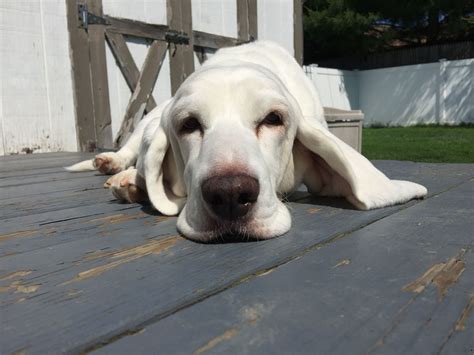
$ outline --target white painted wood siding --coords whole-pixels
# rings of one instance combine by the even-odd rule
[[[10,154],[30,149],[36,152],[49,151],[77,151],[77,146],[72,87],[71,66],[69,56],[69,43],[64,0],[0,0],[0,27],[0,78],[1,84],[0,103],[0,154]]]

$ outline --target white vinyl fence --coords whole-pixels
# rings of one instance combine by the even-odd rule
[[[435,63],[380,69],[359,71],[344,71],[317,67],[313,65],[305,67],[306,72],[318,89],[324,106],[346,109],[361,109],[365,115],[364,125],[408,126],[418,124],[430,124],[434,123],[445,124],[474,123],[474,59],[452,61],[442,61]]]

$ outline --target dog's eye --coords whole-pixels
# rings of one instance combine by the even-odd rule
[[[283,125],[283,122],[281,117],[278,113],[274,112],[272,112],[268,114],[261,123],[261,125],[274,126],[279,126]]]
[[[179,131],[180,134],[189,134],[199,130],[200,131],[202,131],[202,127],[198,120],[194,117],[188,117],[182,125]]]

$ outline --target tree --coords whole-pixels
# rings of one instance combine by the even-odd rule
[[[308,63],[323,59],[355,54],[360,55],[404,46],[440,43],[449,41],[474,40],[474,0],[313,0],[307,0],[304,5],[305,59]]]

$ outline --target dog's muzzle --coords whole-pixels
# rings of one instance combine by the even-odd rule
[[[249,214],[257,200],[259,195],[260,189],[259,183],[257,179],[247,175],[226,175],[210,177],[201,184],[201,190],[203,198],[206,203],[209,210],[216,216],[230,221],[237,220],[244,217]]]

